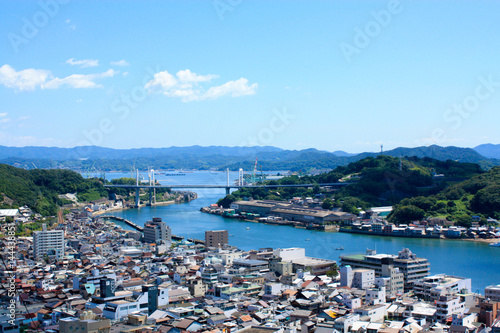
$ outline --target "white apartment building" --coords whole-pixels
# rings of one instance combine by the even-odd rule
[[[37,260],[42,260],[46,256],[51,258],[61,259],[64,255],[65,244],[64,243],[64,230],[47,230],[46,224],[42,224],[42,231],[38,231],[34,232],[33,236],[34,248],[34,258]]]
[[[438,300],[441,296],[450,295],[454,295],[465,289],[469,292],[471,291],[471,278],[464,278],[442,274],[432,276],[426,277],[414,283],[414,287],[413,289],[416,296],[426,301],[433,301]]]
[[[369,288],[373,286],[375,281],[375,271],[371,269],[355,269],[354,268],[353,273],[352,287],[356,288],[363,289]]]
[[[451,296],[441,296],[436,302],[436,317],[437,321],[444,322],[454,314],[464,314],[467,309],[465,302],[461,301],[461,297]]]
[[[495,302],[499,302],[500,300],[500,284],[498,285],[487,286],[485,289],[485,298]]]

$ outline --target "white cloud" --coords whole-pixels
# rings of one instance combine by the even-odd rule
[[[76,25],[72,24],[71,23],[70,25],[71,21],[70,19],[66,19],[65,22],[68,26],[69,30],[74,30],[76,29]]]
[[[218,98],[227,95],[233,97],[237,97],[247,95],[254,95],[258,86],[257,82],[249,85],[247,78],[243,78],[233,81],[229,81],[221,85],[207,87],[203,84],[209,82],[219,77],[216,75],[201,75],[191,72],[189,69],[178,71],[174,76],[166,71],[155,73],[153,80],[149,81],[144,87],[150,91],[161,93],[169,97],[175,97],[180,98],[184,102],[205,100]]]
[[[94,59],[89,59],[77,60],[73,58],[71,58],[67,60],[66,63],[72,65],[80,66],[81,68],[94,67],[98,66],[99,64],[98,60]]]
[[[131,64],[125,60],[120,60],[118,61],[112,61],[111,60],[110,65],[117,66],[128,66]]]
[[[73,74],[64,78],[54,78],[46,83],[42,85],[42,89],[56,89],[62,86],[67,86],[73,88],[99,88],[103,86],[93,81],[101,78],[111,77],[119,73],[111,69],[107,71],[102,73],[92,74],[82,75],[84,74]]]
[[[8,113],[6,112],[2,112],[4,113],[0,113],[0,124],[1,124],[5,123],[10,122],[11,119],[7,117]]]
[[[46,89],[56,89],[63,86],[67,86],[73,88],[98,88],[103,86],[93,81],[100,79],[114,76],[120,72],[110,69],[102,73],[90,74],[73,74],[63,78],[54,77],[49,70],[29,69],[18,71],[8,65],[3,65],[0,69],[0,84],[9,88],[13,88],[20,91],[27,90],[33,90],[37,88]]]
[[[179,80],[180,81],[186,83],[205,82],[209,82],[209,81],[218,77],[217,75],[199,75],[190,71],[191,70],[188,69],[184,70],[178,71],[176,75]]]
[[[257,83],[251,84],[253,85],[248,85],[248,80],[244,78],[239,79],[234,81],[230,81],[224,84],[219,86],[212,87],[205,93],[205,98],[217,98],[226,95],[231,95],[232,97],[236,97],[255,94],[255,92],[258,86]]]
[[[50,71],[33,69],[28,69],[17,71],[9,65],[5,64],[0,69],[0,84],[1,84],[7,87],[12,88],[19,90],[34,90],[38,86],[45,82],[50,75]]]
[[[42,138],[31,136],[16,136],[11,133],[4,132],[0,132],[0,145],[17,147],[32,146],[64,146],[65,142],[58,141],[53,138]]]

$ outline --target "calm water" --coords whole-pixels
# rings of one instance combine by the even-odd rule
[[[443,273],[472,278],[472,291],[483,294],[486,286],[500,283],[500,248],[491,247],[486,244],[456,240],[395,238],[371,236],[342,233],[331,233],[300,229],[286,226],[277,226],[237,221],[199,212],[201,207],[214,203],[226,194],[223,189],[196,190],[198,199],[188,203],[156,207],[146,207],[113,213],[114,215],[123,217],[141,225],[153,217],[161,217],[172,229],[173,234],[189,238],[204,239],[204,230],[228,230],[230,235],[230,244],[246,250],[268,247],[304,247],[308,256],[338,260],[339,255],[344,254],[364,253],[367,248],[376,249],[378,253],[386,253],[397,254],[403,247],[407,247],[418,256],[426,258],[431,262],[431,274]],[[162,184],[226,184],[226,173],[197,171],[181,176],[159,176]],[[110,173],[105,175],[109,179],[120,177],[130,177],[130,174]],[[230,172],[230,182],[238,178],[237,172]],[[343,251],[334,250],[340,246],[344,247]]]

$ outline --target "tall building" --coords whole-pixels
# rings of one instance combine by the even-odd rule
[[[147,222],[144,227],[144,242],[149,243],[161,244],[164,243],[170,245],[172,236],[170,227],[164,222],[163,222],[161,218],[154,217],[152,221]]]
[[[437,274],[437,275],[426,277],[414,283],[414,294],[425,301],[431,302],[436,301],[442,296],[455,295],[464,290],[471,291],[471,279],[441,274]]]
[[[395,267],[391,264],[391,265],[386,264],[383,259],[382,264],[382,272],[381,277],[377,277],[375,280],[375,285],[379,287],[385,287],[386,294],[392,297],[396,296],[404,292],[404,273],[400,272],[399,268]]]
[[[341,256],[341,266],[349,265],[353,268],[362,268],[373,269],[377,277],[383,276],[383,272],[382,269],[384,265],[389,265],[399,269],[404,276],[404,286],[405,290],[412,289],[414,283],[423,278],[429,276],[430,270],[430,265],[427,259],[423,258],[418,258],[408,249],[406,248],[399,252],[397,256],[388,254],[376,254],[376,252],[372,250],[368,250],[366,255],[351,255]]]
[[[33,236],[34,246],[34,257],[36,260],[40,260],[47,256],[50,258],[61,259],[64,255],[64,230],[47,230],[46,224],[42,224],[42,231],[38,231],[34,232]]]
[[[228,244],[228,231],[226,230],[218,230],[216,231],[205,231],[205,246],[208,247],[219,247],[217,248],[223,247],[223,246]]]
[[[348,264],[340,269],[340,278],[341,286],[353,287],[354,288],[365,289],[373,286],[375,279],[375,273],[373,269],[353,269]]]

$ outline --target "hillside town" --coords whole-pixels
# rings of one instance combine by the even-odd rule
[[[500,333],[500,284],[486,287],[483,295],[471,292],[471,278],[441,274],[430,275],[430,262],[405,247],[395,254],[380,254],[371,249],[365,253],[341,255],[340,262],[307,256],[303,248],[263,248],[247,251],[231,246],[227,230],[207,230],[204,240],[189,240],[173,236],[169,226],[159,217],[145,223],[144,232],[123,230],[120,226],[84,211],[74,210],[51,228],[46,226],[29,237],[18,237],[13,243],[7,236],[1,242],[3,264],[0,321],[0,332],[172,332],[321,333],[414,333],[418,332],[455,333]]]

